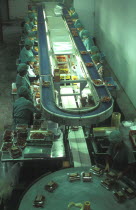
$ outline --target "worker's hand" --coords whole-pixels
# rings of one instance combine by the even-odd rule
[[[38,55],[36,56],[35,57],[36,61],[40,60],[39,59]]]
[[[106,164],[104,171],[107,172],[109,172],[110,169],[109,164]]]
[[[34,79],[38,80],[39,79],[39,75],[36,75],[36,78]],[[38,85],[39,87],[39,84]]]
[[[35,82],[31,82],[31,85],[35,85],[39,86],[40,84]]]
[[[119,172],[117,176],[117,179],[121,179],[123,176],[123,172]]]

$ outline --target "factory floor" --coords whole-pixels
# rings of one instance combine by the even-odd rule
[[[11,86],[12,82],[15,82],[16,74],[16,59],[18,58],[19,52],[19,42],[21,35],[20,19],[15,21],[8,21],[8,22],[4,24],[3,29],[4,40],[3,44],[0,44],[0,70],[1,74],[0,79],[0,146],[3,133],[6,128],[10,128],[12,125],[12,113],[13,97],[11,94]],[[121,111],[121,112],[123,116],[123,120],[133,120],[136,116],[136,111],[131,102],[121,87],[117,79],[110,69],[108,64],[107,64],[105,60],[105,69],[104,76],[108,77],[112,76],[114,78],[118,85],[118,90],[113,92],[113,95],[115,99],[115,107],[114,111]],[[8,206],[7,209],[9,210],[16,209],[16,205],[25,187],[25,180],[24,178],[23,182],[18,184],[16,188],[13,192],[11,198],[8,202]],[[2,163],[0,166],[0,171],[2,167]],[[0,209],[2,210],[2,206]]]

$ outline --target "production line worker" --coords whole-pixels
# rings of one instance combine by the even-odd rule
[[[95,55],[95,54],[99,53],[99,50],[97,46],[92,46],[90,51],[91,55]]]
[[[80,36],[83,42],[84,46],[85,46],[87,51],[90,51],[92,46],[93,46],[95,45],[93,40],[90,36],[89,38],[89,32],[86,30],[85,30],[80,21],[78,18],[78,14],[75,12],[75,8],[71,7],[69,11],[69,13],[71,17],[71,18],[75,19],[74,25],[80,32],[79,31],[79,36]]]
[[[120,132],[121,131],[116,130],[112,132],[111,132],[109,136],[110,145],[107,151],[107,152],[106,162],[105,171],[109,171],[111,167],[113,169],[114,169],[118,171],[118,178],[120,178],[124,175],[129,173],[132,168],[135,164],[135,158],[132,149],[127,146],[123,140],[122,136]]]
[[[103,71],[104,69],[102,63],[101,65],[101,60],[100,53],[98,53],[91,56],[91,57],[95,65],[98,72],[101,77],[103,76]]]
[[[77,26],[82,25],[79,19],[76,19],[74,23],[74,26],[77,28],[81,28]]]
[[[34,53],[33,52],[34,41],[31,40],[27,38],[26,40],[25,38],[25,41],[24,46],[20,52],[19,59],[21,63],[26,63],[29,57],[35,57]]]
[[[93,39],[89,37],[89,36],[84,34],[83,37],[83,43],[87,51],[90,51],[92,46],[94,46],[94,44]]]
[[[75,8],[71,7],[69,11],[69,13],[72,19],[78,19],[78,15],[75,11]]]
[[[29,91],[26,86],[21,86],[18,90],[18,94],[19,98],[17,99],[13,105],[13,116],[14,126],[16,126],[18,124],[25,124],[29,126],[31,126],[33,123],[33,114],[36,113],[39,115],[41,115],[40,109],[39,111],[35,106],[34,106],[32,101],[29,100]]]
[[[86,47],[86,50],[91,52],[92,58],[96,66],[96,70],[97,69],[100,76],[102,77],[103,75],[103,65],[101,63],[102,60],[101,55],[99,52],[99,50],[94,44],[93,39],[89,37],[89,32],[82,27],[84,26],[80,25],[82,24],[78,22],[76,25],[76,26],[79,31],[79,35],[81,38],[85,47]]]
[[[79,33],[80,38],[82,39],[83,43],[86,48],[87,51],[90,51],[92,46],[94,46],[94,43],[92,38],[90,37],[89,36],[89,32],[86,30],[82,28],[81,29]]]
[[[91,46],[90,53],[91,53],[91,56],[92,58],[95,58],[95,56],[98,56],[96,57],[97,58],[98,62],[103,63],[103,56],[102,56],[102,53],[99,52],[99,50],[97,46]],[[93,57],[94,56],[94,57]]]
[[[30,86],[31,85],[30,82],[29,78],[27,72],[28,74],[27,70],[28,72],[28,65],[24,64],[26,63],[22,63],[18,65],[17,72],[18,72],[16,78],[16,83],[17,91],[21,86],[25,86],[27,88],[29,95],[28,93],[29,99],[30,100],[32,101],[32,96]]]
[[[102,78],[103,74],[103,72],[102,57],[100,53],[99,54],[99,50],[95,45],[93,39],[89,37],[89,32],[86,30],[84,28],[81,23],[79,19],[76,19],[75,23],[74,24],[74,25],[77,29],[79,31],[79,35],[82,40],[84,45],[86,49],[86,50],[91,52],[92,58],[96,66],[96,70],[97,69],[99,74]]]
[[[28,13],[28,18],[30,19],[30,23],[29,24],[32,30],[38,31],[37,30],[37,18],[36,13],[35,13],[31,12],[33,13]]]
[[[36,75],[34,71],[35,71],[34,67],[37,63],[37,60],[33,57],[28,57],[27,61],[26,62],[27,67],[28,65],[27,73],[28,71],[28,75],[30,82],[34,82],[32,81],[39,79],[39,75]]]
[[[31,5],[28,5],[28,13],[35,13],[36,11],[36,7]]]
[[[27,38],[27,36],[30,37],[35,37],[37,35],[37,31],[33,31],[33,26],[34,28],[32,21],[30,21],[30,20],[27,16],[25,19],[24,29],[24,33]]]
[[[78,29],[80,38],[81,38],[85,47],[87,51],[90,51],[92,46],[94,46],[94,43],[92,38],[90,37],[89,36],[89,32],[86,30],[84,28],[81,23],[77,23],[79,24],[76,24],[76,28]]]

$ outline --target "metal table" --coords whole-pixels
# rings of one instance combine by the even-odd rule
[[[102,209],[107,210],[111,209],[110,210],[114,209],[119,210],[134,210],[136,205],[136,198],[135,198],[131,200],[126,200],[124,203],[120,204],[115,201],[113,195],[112,191],[108,191],[102,186],[100,184],[102,177],[98,177],[94,175],[93,176],[93,182],[85,182],[81,181],[69,182],[67,179],[67,173],[87,171],[90,169],[88,168],[81,167],[77,168],[72,168],[61,170],[46,176],[46,175],[40,178],[32,185],[24,195],[21,201],[18,209],[20,210],[24,210],[28,209],[31,210],[35,210],[35,207],[33,207],[33,202],[37,194],[41,194],[45,196],[46,200],[44,205],[44,209],[49,210],[53,209],[58,210],[65,210],[70,202],[81,203],[83,204],[86,201],[90,201],[91,205],[91,209],[98,210]],[[58,187],[53,193],[50,193],[44,190],[44,186],[51,180],[57,182],[59,186]],[[76,208],[71,208],[74,209],[78,209]]]
[[[63,134],[61,134],[61,135],[57,140],[53,141],[53,144],[51,150],[51,152],[49,148],[48,148],[40,146],[26,146],[26,147],[22,152],[22,156],[16,159],[13,159],[10,154],[9,152],[2,152],[1,159],[2,163],[3,162],[25,161],[40,160],[44,160],[60,158],[64,158],[66,154],[65,153],[65,149],[63,141]]]

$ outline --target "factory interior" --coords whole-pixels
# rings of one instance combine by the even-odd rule
[[[136,104],[135,83],[136,79],[135,66],[135,23],[136,15],[135,10],[136,2],[123,0],[118,1],[106,0],[86,0],[82,1],[76,0],[0,0],[0,69],[1,73],[0,80],[0,210],[32,210],[37,209],[58,210],[75,209],[86,210],[107,210],[111,209],[124,210],[134,210],[136,205]]]

